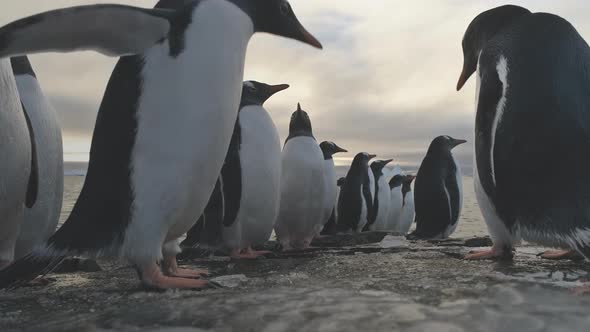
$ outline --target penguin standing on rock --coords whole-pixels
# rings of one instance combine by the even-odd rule
[[[32,156],[31,169],[32,181],[27,185],[36,187],[36,199],[25,209],[24,220],[15,248],[15,259],[25,256],[38,246],[43,246],[45,242],[55,231],[59,221],[62,205],[64,182],[62,134],[57,114],[43,93],[31,64],[26,56],[11,57],[11,63],[21,101],[22,106],[30,125],[30,132]]]
[[[108,55],[137,55],[122,57],[114,69],[99,111],[92,142],[88,172],[80,195],[66,223],[50,238],[46,247],[37,249],[0,272],[0,288],[13,286],[51,270],[67,255],[105,255],[125,258],[135,267],[142,282],[146,287],[160,289],[179,288],[190,289],[206,287],[207,282],[199,279],[201,271],[179,269],[176,260],[179,238],[189,230],[203,212],[214,189],[228,149],[237,117],[242,89],[245,58],[248,43],[254,33],[265,32],[300,40],[319,48],[321,44],[304,29],[285,0],[224,0],[208,1],[164,0],[159,2],[154,10],[115,5],[101,5],[78,7],[50,12],[24,19],[0,28],[0,56],[12,55],[23,44],[38,52],[39,48],[68,51],[83,49],[97,49]],[[47,46],[47,37],[60,39],[53,48]]]
[[[337,201],[337,189],[338,189],[334,164],[333,155],[337,153],[344,153],[348,151],[340,147],[333,142],[326,141],[319,144],[324,156],[324,174],[325,180],[324,187],[325,197],[323,222],[318,230],[319,233],[329,221],[334,212]]]
[[[482,259],[512,256],[514,247],[520,238],[533,243],[575,251],[590,260],[590,160],[587,156],[590,149],[590,47],[571,24],[561,17],[546,13],[533,13],[519,6],[501,6],[482,13],[473,20],[467,29],[463,39],[464,66],[457,87],[459,91],[472,74],[476,73],[477,83],[475,131],[475,160],[474,175],[476,195],[494,244],[491,250],[471,253],[467,259]],[[564,172],[574,181],[562,181]],[[562,253],[565,258],[569,255],[567,251]]]
[[[273,95],[288,88],[286,84],[273,86],[254,81],[244,82],[238,119],[219,181],[220,191],[215,190],[209,202],[217,208],[217,214],[207,210],[195,226],[191,230],[183,244],[193,246],[198,243],[211,247],[210,236],[204,236],[199,233],[212,230],[213,237],[221,239],[216,246],[229,250],[231,258],[255,259],[266,252],[254,252],[250,246],[264,243],[270,238],[279,209],[281,164],[281,145],[278,132],[270,116],[262,105]]]
[[[298,103],[298,108],[293,114],[290,121],[289,134],[282,152],[282,165],[280,210],[275,229],[278,241],[282,244],[284,249],[303,249],[309,247],[313,238],[318,234],[319,228],[324,222],[323,218],[325,213],[325,196],[324,155],[313,135],[311,120],[308,115]]]
[[[373,208],[373,201],[371,193],[371,186],[369,176],[370,169],[369,165],[369,161],[377,156],[366,153],[359,153],[354,158],[343,185],[341,189],[338,201],[338,228],[343,230],[355,232],[361,232],[366,225]]]
[[[388,160],[378,160],[373,162],[370,166],[371,171],[374,176],[374,187],[375,185],[374,193],[372,214],[369,218],[369,223],[365,228],[368,230],[388,230],[389,211],[391,202],[391,190],[387,180],[384,175],[383,170],[387,164],[393,161],[393,159]]]
[[[462,207],[462,177],[460,168],[451,151],[458,145],[466,143],[466,140],[460,140],[447,136],[439,136],[433,140],[421,165],[418,172],[415,185],[416,230],[408,237],[416,239],[446,239],[454,232],[457,227]]]

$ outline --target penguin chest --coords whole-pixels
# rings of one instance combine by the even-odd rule
[[[399,226],[398,230],[403,233],[408,233],[414,220],[415,213],[413,192],[409,191],[411,192],[406,193],[405,202],[402,208],[400,217],[399,222]]]
[[[390,207],[389,212],[389,217],[390,221],[389,224],[392,230],[398,230],[399,219],[400,217],[400,213],[402,209],[403,197],[401,187],[395,187],[391,192]]]
[[[240,162],[242,174],[242,191],[237,223],[241,223],[243,241],[257,243],[265,241],[269,238],[279,210],[281,167],[281,147],[278,132],[272,120],[266,111],[261,106],[250,106],[241,110],[239,117],[241,129]]]
[[[192,21],[184,35],[185,47],[177,57],[170,56],[170,48],[167,41],[149,50],[144,56],[141,91],[137,108],[137,131],[130,165],[134,199],[134,219],[142,223],[165,223],[168,227],[175,226],[167,238],[177,238],[190,229],[204,209],[213,190],[225,158],[237,116],[242,83],[246,48],[253,31],[251,19],[235,6],[224,1],[205,1],[193,13]],[[219,21],[216,17],[227,17],[232,19]]]
[[[387,219],[389,215],[389,211],[391,200],[391,191],[387,182],[385,178],[382,176],[378,179],[377,196],[379,202],[376,213],[377,218],[375,222],[384,225],[387,223]]]
[[[324,160],[324,175],[325,179],[324,188],[324,194],[325,196],[323,222],[327,222],[330,217],[336,203],[337,197],[336,175],[335,173],[334,162],[331,158],[330,160]]]

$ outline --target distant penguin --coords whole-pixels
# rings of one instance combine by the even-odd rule
[[[511,256],[515,245],[521,239],[542,245],[576,251],[590,260],[590,160],[587,156],[590,149],[590,50],[587,43],[571,24],[560,16],[544,13],[533,13],[519,6],[501,6],[482,13],[471,22],[463,39],[464,66],[456,89],[461,89],[470,76],[477,71],[474,180],[478,202],[494,243],[492,250],[474,253],[466,258],[479,259]],[[563,181],[563,174],[567,174],[570,181]]]
[[[404,179],[404,175],[398,174],[393,177],[389,182],[390,194],[391,195],[389,215],[388,222],[388,228],[384,230],[398,232],[402,232],[401,230],[400,219],[403,206],[403,195],[402,190]]]
[[[61,129],[57,114],[44,95],[27,56],[11,57],[11,63],[23,109],[30,122],[32,158],[32,174],[34,174],[37,197],[32,206],[25,209],[24,219],[15,248],[15,259],[25,256],[38,246],[44,246],[48,238],[55,232],[59,221],[62,205],[64,181],[63,153]]]
[[[324,159],[323,154],[313,135],[311,122],[307,113],[299,106],[293,114],[290,121],[289,134],[282,152],[282,165],[280,210],[275,229],[277,238],[282,245],[284,249],[296,249],[307,248],[317,233],[319,226],[323,224],[325,193]]]
[[[358,153],[355,157],[347,174],[345,182],[341,189],[338,204],[338,217],[337,222],[340,229],[355,232],[361,232],[368,223],[369,214],[373,207],[373,201],[371,193],[371,188],[369,176],[369,161],[377,156],[366,153]]]
[[[415,176],[411,175],[405,175],[403,180],[402,189],[402,208],[398,220],[397,226],[394,230],[401,233],[406,234],[408,233],[414,221],[415,215],[414,195],[412,191],[411,183],[415,180]]]
[[[420,239],[446,239],[454,232],[457,227],[462,207],[462,177],[460,168],[451,151],[454,147],[467,142],[464,140],[460,140],[447,136],[439,136],[433,140],[423,161],[418,172],[415,185],[416,230],[409,236]]]
[[[373,211],[372,217],[369,218],[368,229],[383,231],[388,230],[389,211],[391,200],[391,191],[387,180],[384,175],[383,170],[386,165],[393,161],[393,159],[387,160],[378,160],[373,162],[370,167],[374,177],[374,186]]]
[[[344,186],[346,179],[345,177],[342,177],[337,180],[337,198],[336,203],[333,209],[327,224],[324,227],[320,235],[336,235],[338,232],[338,226],[337,222],[338,218],[338,203],[340,199],[340,195],[341,189]]]
[[[158,3],[155,10],[116,5],[97,5],[53,11],[12,23],[0,29],[0,56],[13,52],[14,46],[23,43],[36,49],[49,48],[47,38],[58,39],[53,50],[97,49],[109,55],[137,55],[122,57],[114,69],[100,108],[93,137],[88,171],[82,191],[68,220],[49,240],[46,248],[37,250],[0,272],[0,288],[14,285],[50,270],[66,256],[72,254],[97,254],[126,258],[136,269],[143,285],[157,289],[206,287],[207,281],[194,279],[200,275],[200,271],[178,269],[176,260],[179,238],[191,228],[204,210],[214,189],[228,149],[237,117],[242,89],[244,63],[248,43],[255,32],[267,32],[303,41],[317,47],[322,45],[301,26],[287,1],[224,0],[208,1],[163,0]]]
[[[324,175],[325,179],[324,186],[324,193],[325,197],[324,208],[324,214],[322,218],[323,222],[318,229],[318,234],[329,221],[334,212],[337,201],[337,190],[338,188],[334,164],[333,155],[337,153],[348,152],[348,151],[340,147],[333,142],[326,141],[319,144],[324,156]]]
[[[229,250],[232,257],[237,258],[256,258],[265,253],[252,250],[251,245],[263,244],[270,238],[279,210],[281,166],[281,144],[277,128],[263,105],[271,96],[280,91],[287,89],[289,85],[278,85],[272,86],[254,81],[244,82],[242,99],[235,132],[238,136],[231,142],[227,158],[221,173],[225,211],[223,234],[223,247]]]

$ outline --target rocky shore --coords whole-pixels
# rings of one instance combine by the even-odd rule
[[[188,250],[182,257],[182,265],[208,268],[214,281],[224,287],[197,291],[147,292],[140,287],[134,270],[119,263],[99,261],[100,268],[91,262],[73,260],[59,272],[48,276],[51,280],[48,285],[26,287],[10,292],[0,292],[0,331],[162,331],[357,331],[361,330],[404,331],[587,331],[590,324],[590,296],[573,295],[572,289],[581,286],[590,273],[590,264],[583,262],[541,260],[535,255],[544,249],[528,246],[520,247],[513,262],[474,262],[462,260],[463,255],[475,247],[489,245],[489,238],[459,239],[441,242],[409,242],[402,238],[381,233],[371,233],[359,237],[349,236],[321,239],[309,250],[294,252],[276,252],[278,245],[271,243],[266,247],[276,251],[266,258],[250,261],[238,261],[197,250]]]

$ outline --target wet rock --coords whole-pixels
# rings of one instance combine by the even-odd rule
[[[214,282],[225,288],[236,288],[240,286],[242,284],[248,281],[248,279],[245,275],[241,274],[237,275],[234,275],[222,276],[211,279]]]
[[[385,232],[362,232],[364,233],[347,234],[343,234],[330,236],[326,236],[314,239],[310,246],[315,247],[324,248],[335,247],[345,247],[356,246],[373,243],[377,243],[382,241],[389,233]]]

